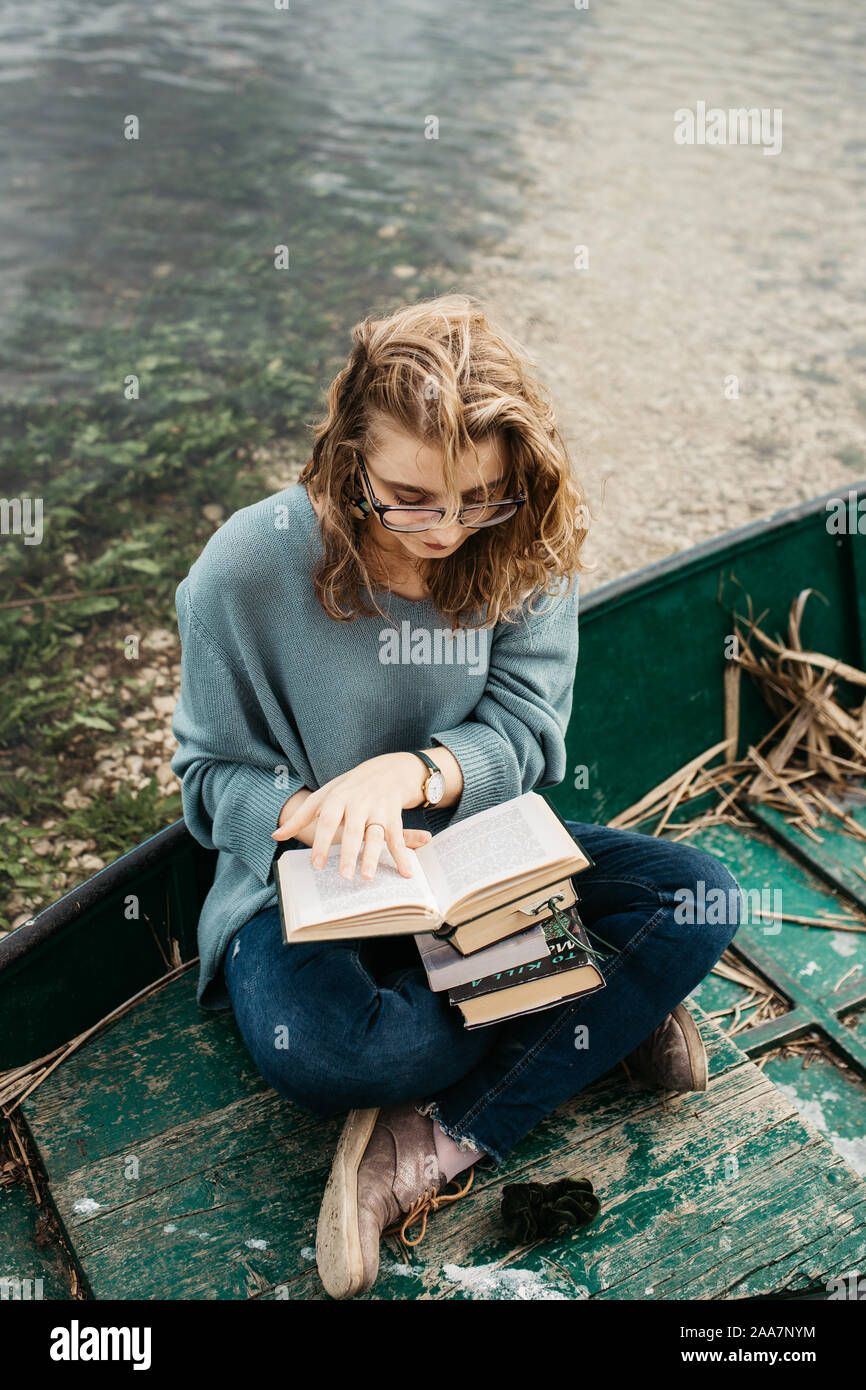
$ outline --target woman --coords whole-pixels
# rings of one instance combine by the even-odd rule
[[[199,1002],[206,1008],[230,1007],[262,1076],[287,1099],[322,1117],[350,1111],[325,1189],[317,1235],[317,1261],[327,1293],[341,1298],[369,1288],[376,1279],[382,1230],[408,1228],[440,1203],[466,1195],[476,1162],[493,1170],[540,1119],[619,1062],[648,1083],[686,1091],[707,1085],[706,1055],[695,1023],[681,1003],[721,956],[738,923],[683,924],[676,890],[737,886],[720,861],[685,845],[592,825],[568,822],[595,864],[576,878],[582,921],[613,949],[605,968],[606,988],[584,999],[469,1032],[444,995],[431,992],[411,937],[284,945],[271,875],[279,846],[311,846],[316,866],[337,858],[343,876],[373,877],[385,845],[401,873],[410,873],[408,854],[440,829],[509,798],[562,781],[577,652],[577,584],[586,511],[551,409],[518,344],[493,326],[473,299],[454,294],[356,325],[350,359],[329,389],[328,410],[299,483],[236,513],[215,534],[176,591],[183,652],[181,697],[173,721],[186,822],[198,840],[219,850],[215,880],[201,912]],[[465,1186],[441,1191],[468,1168]]]

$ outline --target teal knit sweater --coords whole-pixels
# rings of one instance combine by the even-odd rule
[[[328,615],[315,597],[312,574],[322,551],[317,518],[304,485],[297,484],[234,513],[209,540],[175,593],[182,655],[181,693],[171,724],[178,746],[170,765],[181,780],[185,823],[200,844],[219,851],[214,880],[200,912],[198,1001],[206,1009],[229,1007],[220,966],[231,937],[260,910],[277,902],[271,867],[281,843],[270,839],[283,804],[302,786],[315,789],[374,755],[444,744],[460,763],[465,785],[456,807],[404,810],[404,826],[436,831],[527,790],[559,784],[567,770],[564,737],[570,715],[577,650],[577,577],[569,594],[535,598],[539,615],[524,613],[518,622],[448,638],[447,623],[429,601],[415,601],[378,590],[373,595],[386,614],[339,624]]]

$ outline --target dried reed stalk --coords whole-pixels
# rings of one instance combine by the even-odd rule
[[[120,1018],[144,999],[161,989],[172,980],[199,962],[196,957],[169,971],[148,985],[106,1015],[96,1023],[57,1049],[34,1062],[0,1073],[0,1113],[9,1121],[14,1111],[54,1070],[86,1041]]]
[[[724,740],[691,760],[607,824],[617,829],[648,825],[653,835],[667,834],[679,841],[706,827],[720,824],[749,825],[748,806],[760,803],[780,811],[794,828],[819,844],[824,842],[819,829],[831,828],[866,842],[866,829],[850,814],[849,803],[866,801],[866,792],[856,784],[866,778],[866,693],[858,706],[842,705],[836,689],[841,681],[866,692],[866,673],[826,654],[802,649],[800,630],[807,602],[814,591],[805,589],[797,596],[790,609],[786,641],[772,639],[760,627],[748,599],[749,619],[735,619],[739,652],[726,663],[724,682]],[[749,675],[777,721],[767,735],[738,759],[740,674]],[[709,794],[717,800],[693,820],[671,820],[674,810]],[[723,765],[710,765],[722,753]],[[866,874],[855,867],[855,872],[866,881]]]

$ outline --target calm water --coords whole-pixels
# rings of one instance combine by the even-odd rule
[[[527,104],[551,99],[551,80],[572,89],[579,64],[579,33],[550,5],[528,16],[522,4],[387,3],[373,7],[342,0],[315,5],[293,0],[289,13],[247,0],[141,4],[51,0],[31,10],[7,3],[0,12],[0,121],[5,132],[2,170],[0,395],[44,399],[46,393],[97,390],[116,347],[159,357],[180,370],[205,361],[230,387],[234,374],[280,351],[302,371],[317,371],[353,318],[415,281],[427,290],[447,287],[473,245],[493,244],[507,231],[521,182],[511,148],[516,123]],[[277,292],[272,247],[283,242],[290,248],[290,268]],[[123,139],[123,120],[130,113],[140,118],[140,140]],[[425,119],[432,114],[440,121],[440,139],[425,139]],[[414,267],[415,276],[394,276],[394,267]]]
[[[288,432],[301,430],[317,393],[346,352],[348,327],[362,313],[391,306],[402,296],[459,287],[470,257],[496,259],[523,219],[544,223],[545,190],[553,198],[564,180],[575,193],[568,239],[579,240],[581,169],[605,161],[628,215],[620,229],[632,260],[655,255],[661,238],[677,236],[678,204],[629,203],[655,147],[671,154],[671,111],[684,101],[785,107],[785,177],[807,181],[811,195],[779,234],[807,240],[826,231],[828,207],[854,247],[866,167],[862,114],[863,7],[849,0],[816,6],[786,2],[758,12],[744,0],[683,6],[618,0],[578,12],[564,0],[549,3],[386,0],[374,6],[339,0],[272,10],[266,0],[184,0],[148,4],[45,0],[38,6],[0,5],[0,122],[4,131],[0,217],[0,403],[113,400],[127,370],[152,379],[139,404],[142,424],[196,401],[235,406]],[[724,203],[717,218],[735,258],[750,256],[750,226],[766,209]],[[671,286],[647,279],[639,310],[649,326]],[[709,165],[696,184],[679,190],[684,211],[696,192],[712,204],[718,174]],[[560,141],[570,129],[567,164],[544,160],[546,132]],[[290,247],[290,271],[272,270],[273,247]],[[824,260],[812,273],[832,287],[840,265]],[[141,121],[139,141],[123,139],[123,120],[132,113]],[[532,264],[530,244],[526,278],[550,276],[550,263]],[[773,285],[774,259],[761,250],[763,283]],[[425,139],[425,119],[439,119],[439,140]],[[94,451],[94,474],[110,466]],[[850,313],[862,317],[862,288]]]

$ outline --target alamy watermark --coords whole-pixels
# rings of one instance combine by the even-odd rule
[[[861,1277],[858,1271],[852,1271],[845,1275],[832,1278],[825,1285],[829,1300],[866,1301],[866,1277]]]
[[[758,922],[771,923],[760,928],[766,934],[778,935],[782,924],[782,889],[744,889],[735,886],[727,890],[717,887],[708,888],[704,880],[698,880],[694,888],[688,887],[678,888],[674,894],[677,905],[674,911],[674,919],[678,924],[718,925],[743,922]]]
[[[14,498],[0,498],[0,533],[4,536],[11,534],[24,536],[24,543],[28,545],[40,544],[43,538],[43,498],[16,497]]]
[[[839,497],[831,497],[825,504],[827,513],[826,530],[830,535],[859,535],[866,534],[866,496],[860,497],[853,489],[848,492],[847,499]]]
[[[151,1365],[152,1331],[150,1327],[128,1326],[82,1326],[78,1319],[72,1319],[69,1326],[58,1326],[52,1329],[49,1356],[52,1361],[118,1361],[131,1362],[133,1370],[148,1370]]]
[[[782,148],[782,108],[708,108],[703,100],[698,100],[694,111],[690,108],[679,108],[674,113],[674,142],[680,145],[762,145],[764,155],[778,155]]]
[[[17,1276],[0,1276],[0,1300],[42,1300],[44,1296],[44,1282],[42,1278],[21,1278]]]
[[[484,675],[487,670],[489,628],[458,629],[413,627],[408,620],[402,620],[399,631],[392,627],[384,628],[379,632],[379,660],[381,664],[428,665],[465,665],[473,674]]]

